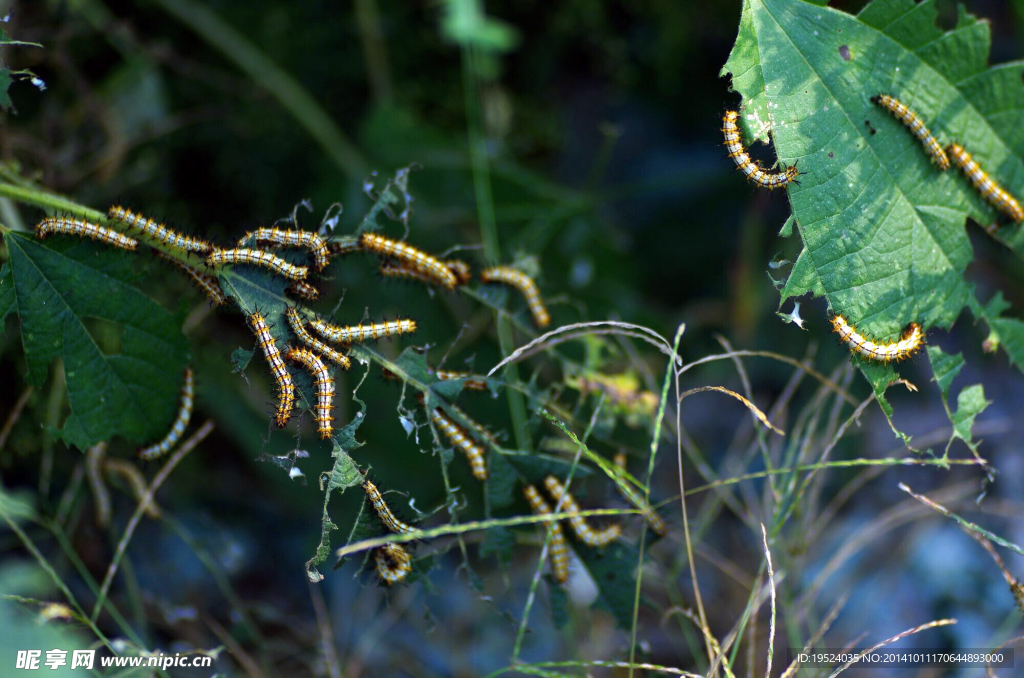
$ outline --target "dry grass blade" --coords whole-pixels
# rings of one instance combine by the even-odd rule
[[[669,342],[661,335],[643,326],[614,321],[597,321],[589,323],[579,323],[563,326],[542,335],[531,341],[513,352],[489,371],[486,376],[491,377],[500,369],[506,365],[515,362],[546,348],[557,344],[569,339],[590,334],[596,331],[613,334],[619,333],[628,335],[646,342],[654,346],[681,365],[681,359],[676,357]],[[575,334],[571,337],[563,338],[559,336],[571,332]],[[577,333],[578,329],[587,331]],[[606,328],[601,331],[597,328]]]
[[[863,657],[882,647],[889,645],[905,637],[933,628],[956,624],[957,619],[940,619],[909,629],[887,639],[863,651],[831,673],[828,678],[834,678]]]
[[[711,391],[715,391],[727,394],[743,403],[758,419],[762,424],[774,432],[780,435],[785,435],[785,432],[773,425],[759,408],[742,395],[723,387],[717,386],[705,386],[688,390],[680,395],[679,402],[692,395],[703,392]]]
[[[1024,549],[1012,542],[1006,540],[965,519],[941,505],[935,502],[923,495],[915,494],[905,483],[900,483],[899,488],[927,506],[942,514],[955,520],[964,528],[973,533],[982,536],[988,540],[1011,550],[1021,555],[1024,555]]]
[[[213,431],[214,423],[208,420],[169,457],[166,463],[157,474],[133,514],[117,547],[104,579],[90,618],[94,622],[97,618],[106,598],[121,560],[134,533],[143,515],[148,509],[156,492],[180,461],[195,447]]]
[[[807,642],[802,650],[785,671],[781,674],[780,678],[792,678],[801,666],[799,656],[807,653],[815,646],[829,629],[848,599],[849,594],[844,594],[832,607],[817,630]]]
[[[765,674],[766,678],[770,678],[774,648],[774,643],[776,620],[776,593],[773,567],[770,550],[768,546],[766,529],[762,522],[761,527],[769,580],[771,596],[771,616],[766,670]]]

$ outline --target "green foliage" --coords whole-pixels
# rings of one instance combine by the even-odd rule
[[[962,142],[1000,183],[1013,187],[1024,183],[1024,89],[1020,85],[1024,64],[1017,62],[986,69],[990,28],[961,9],[956,26],[945,34],[936,25],[935,1],[874,0],[857,16],[798,0],[745,0],[738,41],[722,73],[732,73],[734,88],[745,98],[741,115],[748,137],[765,139],[770,132],[781,164],[799,163],[801,183],[788,190],[803,249],[782,292],[782,301],[807,293],[825,297],[831,310],[844,315],[864,334],[884,340],[896,337],[909,322],[918,322],[925,328],[949,328],[966,307],[989,325],[991,346],[1001,346],[1018,367],[1024,366],[1024,324],[1001,316],[1003,305],[981,305],[964,273],[973,253],[964,225],[967,216],[980,224],[990,224],[999,216],[955,169],[940,173],[907,130],[869,100],[880,92],[893,94],[918,113],[941,143]],[[875,390],[887,414],[892,412],[882,394],[898,377],[895,367],[855,361]],[[1024,234],[1017,224],[1001,228],[996,237],[1018,254],[1024,254]]]
[[[161,437],[174,417],[188,348],[180,329],[180,321],[136,288],[126,255],[94,243],[56,239],[44,244],[15,232],[6,232],[9,265],[0,276],[0,317],[15,310],[20,318],[22,338],[30,383],[37,387],[45,382],[49,364],[62,360],[71,412],[61,434],[67,443],[82,448],[117,436],[139,443]]]

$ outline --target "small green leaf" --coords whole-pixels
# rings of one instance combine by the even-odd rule
[[[961,353],[951,355],[944,352],[938,346],[928,346],[927,351],[934,375],[934,379],[939,387],[944,400],[948,398],[950,385],[962,369],[965,362]]]
[[[988,407],[993,402],[986,399],[982,385],[976,384],[966,387],[960,391],[957,400],[957,409],[952,418],[954,429],[953,437],[963,440],[973,451],[977,447],[972,438],[972,430],[976,417]]]
[[[506,568],[510,565],[513,554],[513,548],[515,544],[515,535],[510,529],[503,527],[498,527],[488,530],[486,537],[480,546],[479,551],[480,558],[485,558],[494,556],[502,567]]]

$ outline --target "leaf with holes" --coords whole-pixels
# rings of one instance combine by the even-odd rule
[[[39,388],[46,380],[49,364],[62,359],[71,413],[66,423],[64,441],[79,447],[120,436],[136,444],[161,438],[175,417],[188,348],[180,329],[181,322],[132,284],[134,276],[127,255],[92,242],[60,239],[44,244],[24,234],[8,232],[6,238],[10,265],[0,276],[0,313],[18,313],[30,384]]]
[[[906,128],[870,99],[880,93],[892,94],[918,113],[941,143],[962,142],[1002,185],[1012,191],[1024,185],[1024,88],[1021,81],[1024,63],[1018,62],[987,68],[989,26],[961,9],[956,26],[944,33],[936,25],[935,0],[874,0],[856,16],[801,0],[745,0],[739,37],[723,72],[732,74],[734,87],[744,98],[742,113],[748,137],[757,134],[753,120],[769,129],[781,164],[800,163],[801,183],[787,188],[803,247],[794,276],[784,288],[782,301],[808,293],[825,297],[832,311],[843,315],[864,334],[884,341],[893,340],[912,321],[928,328],[948,329],[966,308],[989,325],[988,347],[1002,346],[1016,366],[1024,367],[1024,324],[999,316],[1006,307],[997,301],[983,306],[963,274],[973,254],[965,227],[966,218],[987,226],[1000,217],[955,168],[941,172]],[[883,392],[899,377],[893,367],[856,360],[889,415]],[[1024,231],[1014,223],[991,233],[1020,256],[1024,253]]]

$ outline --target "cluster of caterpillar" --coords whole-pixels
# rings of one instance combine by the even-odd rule
[[[411,558],[402,546],[396,543],[389,543],[376,550],[375,554],[376,570],[381,580],[388,584],[400,583],[411,571]],[[394,516],[375,484],[366,478],[363,484],[364,491],[372,507],[385,527],[394,533],[403,534],[411,533],[414,529]]]
[[[965,149],[962,145],[955,143],[949,144],[944,150],[915,112],[895,98],[886,94],[879,94],[871,100],[891,113],[920,141],[926,152],[939,169],[944,171],[950,167],[950,158],[984,199],[1015,222],[1024,221],[1024,209],[1016,199],[987,174]]]
[[[743,145],[739,128],[737,124],[739,113],[731,109],[724,114],[722,131],[725,139],[724,143],[728,151],[728,157],[732,158],[738,168],[746,177],[757,185],[772,190],[783,187],[791,183],[797,183],[799,172],[795,166],[786,167],[782,172],[772,173],[765,171],[758,162],[752,160]]]
[[[155,444],[138,450],[136,455],[141,459],[148,461],[157,459],[169,453],[177,444],[186,430],[191,417],[194,401],[193,371],[187,367],[184,373],[184,381],[181,392],[181,401],[178,413],[170,430],[162,440]]]
[[[238,247],[243,248],[252,238],[256,244],[268,244],[281,247],[294,247],[305,248],[309,250],[314,259],[316,270],[321,271],[329,264],[330,252],[325,241],[319,236],[313,232],[298,230],[289,230],[274,228],[260,228],[253,232],[246,233],[238,242]]]
[[[286,310],[286,317],[292,330],[300,341],[335,364],[346,370],[351,367],[350,359],[333,348],[311,335],[306,328],[305,323],[295,307],[290,306]]]

